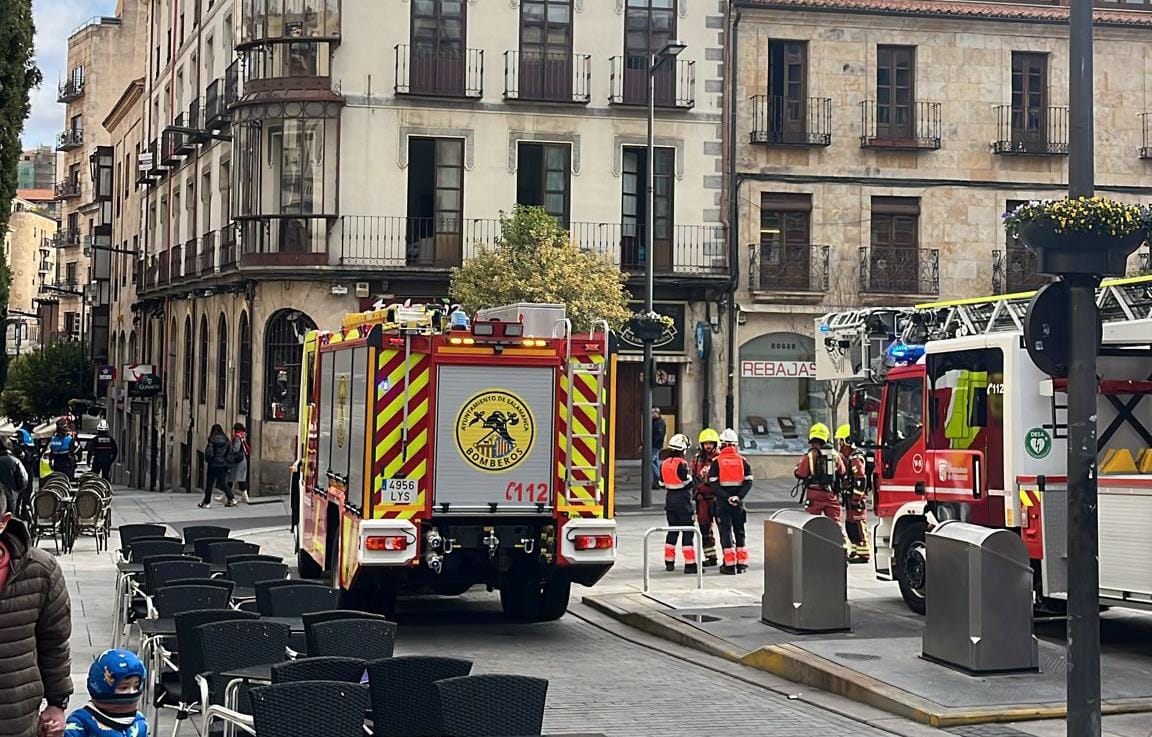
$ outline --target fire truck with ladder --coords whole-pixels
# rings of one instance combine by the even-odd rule
[[[875,573],[882,580],[896,580],[907,606],[923,614],[925,583],[932,570],[926,558],[925,533],[943,520],[955,520],[1017,531],[1028,546],[1033,572],[1037,610],[1060,613],[1066,600],[1067,476],[1067,381],[1050,378],[1035,365],[1025,346],[1023,327],[1032,292],[920,305],[910,308],[867,308],[827,314],[816,320],[817,379],[850,382],[849,417],[854,435],[869,452],[869,480],[876,523],[872,531]],[[1152,402],[1143,401],[1152,391],[1152,276],[1103,281],[1097,296],[1103,328],[1098,363],[1098,443],[1100,600],[1101,604],[1152,609],[1152,431]]]
[[[572,582],[590,586],[606,574],[615,561],[616,523],[613,518],[613,459],[611,433],[614,417],[615,338],[604,323],[588,334],[573,334],[562,305],[518,305],[480,313],[474,321],[438,306],[388,306],[346,316],[339,331],[311,331],[304,339],[299,421],[297,548],[301,575],[326,579],[343,589],[350,606],[388,611],[399,591],[458,596],[476,584],[499,590],[505,616],[516,621],[552,621],[565,613]]]

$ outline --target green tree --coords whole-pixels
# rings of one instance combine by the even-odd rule
[[[0,408],[9,419],[14,421],[47,419],[88,404],[93,378],[82,344],[72,341],[54,343],[22,355],[12,361],[8,376],[8,383],[0,394]]]
[[[542,208],[517,205],[511,215],[500,214],[501,234],[495,247],[482,250],[452,271],[450,294],[469,314],[480,309],[521,302],[564,304],[575,331],[589,330],[597,320],[606,320],[615,329],[629,318],[628,295],[624,287],[627,276],[602,255],[582,250],[571,242],[568,232]]]
[[[34,28],[31,0],[3,0],[0,4],[0,110],[0,235],[7,233],[12,200],[16,192],[18,163],[22,148],[20,137],[24,122],[30,112],[29,91],[40,83],[41,75],[33,60]],[[6,259],[0,258],[0,326],[6,328],[11,273]],[[5,346],[6,329],[0,331],[0,389],[5,385],[7,370],[7,356]]]

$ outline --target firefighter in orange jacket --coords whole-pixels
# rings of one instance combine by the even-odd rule
[[[850,546],[848,563],[867,563],[870,559],[870,549],[868,543],[866,528],[867,517],[866,500],[866,468],[864,456],[856,450],[852,443],[850,426],[846,424],[839,426],[834,437],[838,441],[840,457],[844,465],[845,472],[838,477],[838,486],[845,511],[845,527]]]
[[[692,493],[694,482],[688,462],[684,459],[684,454],[690,447],[690,440],[684,434],[676,434],[670,439],[666,456],[660,466],[660,478],[666,492],[665,503],[666,518],[669,526],[692,526],[694,522],[694,513],[692,499]],[[697,562],[695,553],[693,532],[670,532],[666,536],[664,552],[666,571],[674,571],[676,564],[676,543],[678,538],[682,541],[685,574],[697,574]]]
[[[794,472],[795,477],[803,481],[805,489],[805,508],[811,514],[816,516],[825,515],[839,524],[841,515],[840,499],[835,492],[836,478],[846,472],[844,462],[839,453],[833,453],[831,462],[826,454],[825,447],[831,439],[828,427],[822,423],[814,423],[809,432],[810,447],[798,464]]]
[[[702,535],[703,563],[704,568],[714,567],[718,564],[714,523],[718,519],[716,491],[707,481],[708,472],[718,453],[719,434],[711,428],[706,428],[699,435],[699,450],[691,464],[692,476],[696,484],[694,492],[697,523]]]
[[[708,470],[707,483],[717,490],[717,504],[720,540],[723,551],[723,564],[720,570],[721,574],[732,575],[747,571],[749,559],[746,543],[745,525],[747,516],[743,500],[751,489],[753,478],[750,466],[737,450],[738,437],[733,429],[727,428],[719,436],[721,450]]]

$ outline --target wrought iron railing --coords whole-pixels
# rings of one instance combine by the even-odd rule
[[[84,94],[85,88],[85,79],[82,75],[78,77],[72,77],[58,84],[58,103],[68,103],[79,98]]]
[[[873,100],[865,100],[860,103],[861,126],[860,147],[894,150],[935,150],[940,148],[942,123],[941,118],[941,102],[916,101],[907,106],[879,105]]]
[[[197,276],[199,273],[199,261],[198,242],[196,238],[192,238],[185,243],[183,252],[184,264],[184,269],[183,274],[185,278]]]
[[[995,106],[997,118],[997,138],[993,143],[993,151],[998,154],[1014,155],[1066,155],[1068,151],[1068,108],[1061,106],[1027,107],[1008,105]]]
[[[993,292],[998,294],[1034,291],[1050,282],[1050,278],[1037,272],[1037,259],[1034,253],[1021,246],[993,251]]]
[[[827,293],[830,285],[829,261],[830,257],[830,247],[825,245],[753,243],[749,245],[749,290],[755,292],[778,292]]]
[[[504,96],[505,100],[587,104],[591,98],[591,56],[586,54],[523,51],[509,50],[504,53]]]
[[[1142,133],[1141,144],[1139,151],[1139,159],[1146,160],[1152,159],[1152,130],[1149,129],[1152,124],[1152,114],[1146,112],[1140,114],[1141,126]]]
[[[57,183],[55,187],[55,197],[58,199],[65,199],[81,195],[81,184],[79,179],[66,179]]]
[[[752,109],[752,124],[749,141],[754,144],[789,146],[828,146],[831,142],[831,98],[799,98],[795,99],[778,96],[758,95],[750,98]]]
[[[205,275],[210,274],[215,270],[216,247],[217,231],[211,231],[202,235],[199,252],[199,259],[198,270],[200,275]]]
[[[61,151],[73,150],[82,146],[84,142],[84,133],[83,129],[73,128],[64,131],[58,135],[57,144],[57,149]]]
[[[481,98],[483,94],[484,64],[484,49],[426,49],[398,43],[395,47],[395,94],[464,98]]]
[[[939,253],[937,249],[928,249],[904,247],[866,247],[859,247],[859,289],[862,294],[905,295],[935,295],[939,293]]]
[[[695,106],[695,61],[668,59],[655,71],[653,82],[654,103],[655,107],[687,109]],[[629,55],[610,57],[610,103],[624,105],[646,105],[650,58],[646,55]]]

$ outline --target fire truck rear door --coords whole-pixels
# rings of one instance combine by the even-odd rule
[[[448,512],[544,513],[554,506],[555,391],[556,377],[554,368],[471,366],[440,366],[437,375],[434,509],[442,514],[446,503]]]

